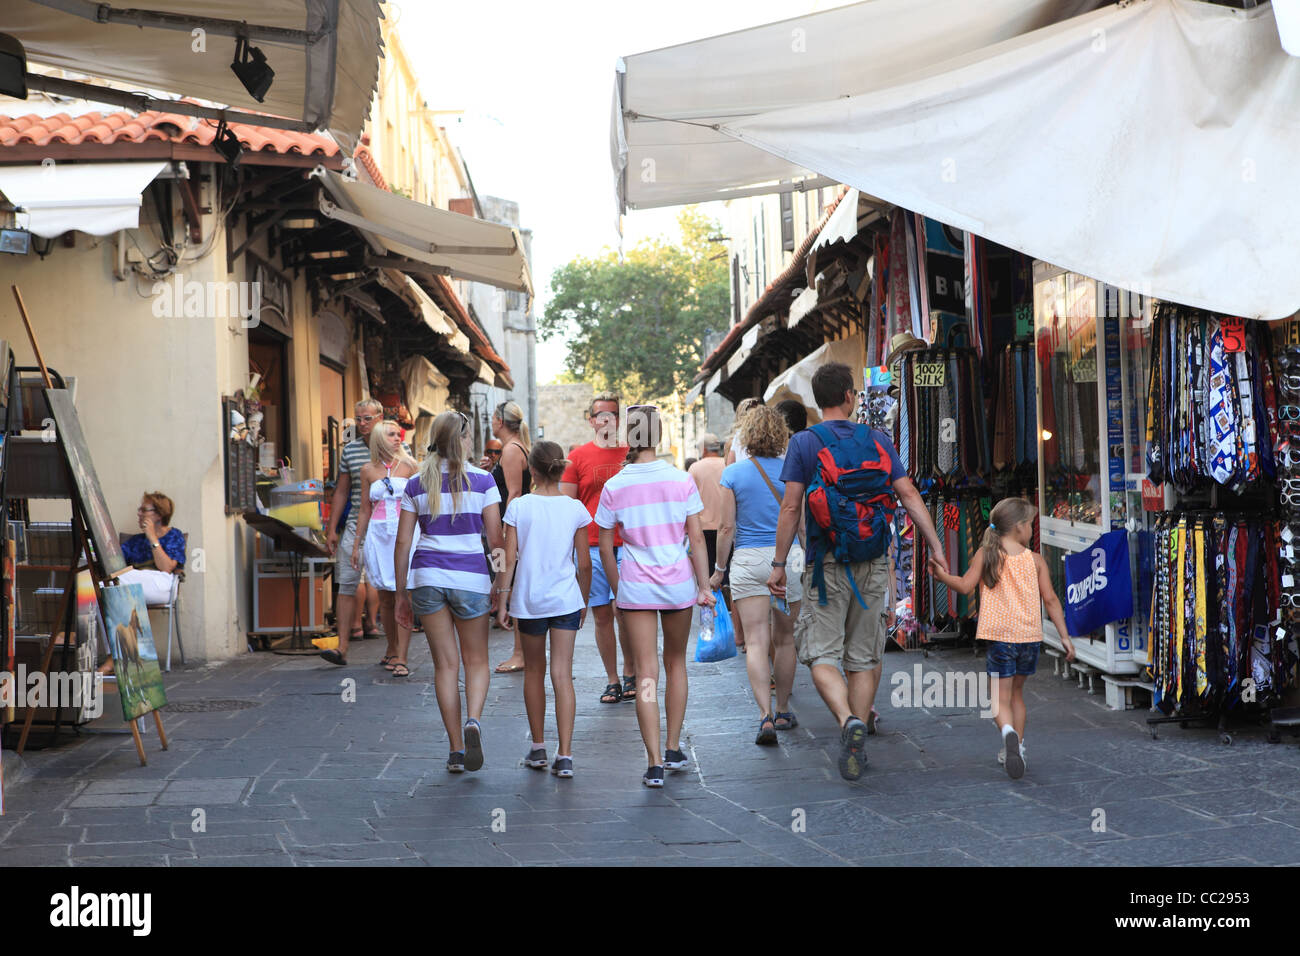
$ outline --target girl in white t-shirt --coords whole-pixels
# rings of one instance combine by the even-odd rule
[[[532,737],[531,749],[525,759],[526,766],[540,770],[548,765],[544,735],[545,711],[546,636],[549,630],[551,646],[551,680],[555,695],[558,747],[551,773],[564,778],[573,777],[572,740],[576,708],[572,666],[576,634],[584,622],[593,573],[586,528],[593,521],[584,504],[560,492],[559,481],[569,464],[558,444],[542,440],[534,445],[528,460],[533,492],[513,499],[505,511],[505,569],[500,580],[511,584],[498,590],[509,593],[509,602],[502,601],[498,615],[503,627],[510,616],[516,620],[524,654],[524,699]]]

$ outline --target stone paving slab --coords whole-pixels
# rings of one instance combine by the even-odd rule
[[[1268,745],[1263,727],[1233,727],[1234,746],[1224,747],[1213,729],[1164,727],[1152,741],[1142,712],[1110,712],[1101,698],[1043,671],[1029,683],[1028,773],[1012,782],[995,762],[999,735],[973,708],[893,706],[892,675],[980,669],[969,649],[889,654],[878,700],[881,733],[868,741],[869,770],[859,782],[847,783],[836,772],[838,730],[801,667],[791,703],[801,722],[771,749],[753,746],[758,714],[748,689],[744,658],[689,667],[690,701],[682,743],[693,763],[655,792],[640,786],[644,757],[632,704],[601,705],[596,700],[605,683],[589,625],[578,639],[575,779],[564,781],[521,765],[529,743],[520,675],[494,675],[483,719],[486,766],[478,773],[452,776],[444,768],[447,746],[432,687],[433,667],[423,640],[412,642],[412,678],[393,680],[376,666],[382,642],[356,642],[349,668],[338,669],[313,658],[254,654],[218,666],[180,668],[167,677],[171,701],[241,700],[255,705],[238,711],[164,711],[171,750],[146,735],[150,766],[140,768],[128,734],[86,733],[24,755],[22,780],[7,791],[7,816],[0,820],[0,866],[575,866],[598,865],[679,866],[1300,865],[1300,745]],[[112,698],[94,729],[121,730]],[[507,655],[511,637],[493,631],[491,660]],[[355,680],[356,703],[343,702],[341,681]],[[547,720],[548,751],[555,748],[553,716]],[[1095,829],[1098,809],[1105,811],[1105,830]]]

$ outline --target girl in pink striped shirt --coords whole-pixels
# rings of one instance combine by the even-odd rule
[[[658,411],[654,406],[630,406],[627,413],[628,464],[604,485],[596,512],[602,564],[629,637],[637,673],[637,715],[649,765],[642,782],[648,787],[663,787],[664,769],[684,769],[690,762],[679,746],[687,699],[686,651],[694,605],[713,606],[714,600],[708,586],[704,539],[698,516],[703,506],[691,477],[655,457],[661,429]],[[661,618],[663,631],[663,664],[666,675],[667,747],[660,758],[657,632]],[[622,569],[614,556],[614,529],[619,528],[623,542]],[[689,537],[690,555],[684,545]]]

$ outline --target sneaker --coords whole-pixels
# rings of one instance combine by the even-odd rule
[[[846,720],[841,733],[841,750],[838,762],[838,769],[844,779],[854,781],[860,778],[867,764],[863,749],[865,739],[868,734],[868,727],[863,721],[853,715]]]
[[[997,762],[999,766],[1005,766],[1006,757],[1005,744],[999,751],[997,758]]]
[[[665,753],[663,768],[671,770],[681,770],[686,768],[689,763],[689,757],[683,752],[679,750],[668,749]]]
[[[867,720],[867,735],[877,735],[877,723],[879,719],[879,715],[875,708],[872,707]]]
[[[654,766],[647,769],[643,777],[643,783],[646,787],[653,788],[662,788],[664,784],[664,767],[660,766]]]
[[[1022,740],[1019,748],[1021,759],[1024,764],[1027,770],[1026,743]]]
[[[566,778],[572,778],[574,774],[572,758],[566,757],[557,757],[551,768],[551,773],[557,777]]]
[[[465,772],[465,755],[463,751],[452,751],[449,756],[446,763],[447,770],[451,773],[461,773]]]
[[[1013,730],[1004,735],[1005,755],[1004,766],[1008,775],[1012,779],[1019,779],[1024,776],[1025,763],[1020,751],[1020,741],[1017,733]]]
[[[481,743],[481,730],[479,722],[472,718],[464,724],[464,733],[466,749],[464,753],[464,768],[470,771],[477,771],[483,766],[484,758]]]
[[[546,752],[544,748],[531,748],[525,759],[525,764],[530,768],[539,769],[543,769],[547,767],[548,763]]]

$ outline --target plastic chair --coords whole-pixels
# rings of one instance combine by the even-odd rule
[[[168,637],[164,670],[170,673],[171,665],[171,650],[173,634],[180,657],[181,663],[185,665],[185,659],[179,624],[179,590],[184,577],[184,565],[171,575],[173,577],[168,602],[161,604],[146,604],[147,610],[165,610],[168,615],[167,631]],[[120,531],[119,538],[123,542],[134,535]],[[183,533],[185,552],[188,556],[188,533]]]

